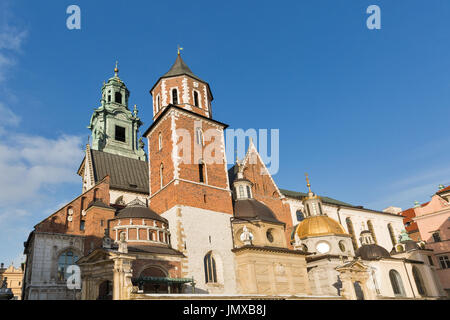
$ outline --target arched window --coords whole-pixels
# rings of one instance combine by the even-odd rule
[[[307,203],[307,215],[310,216],[311,216],[311,212],[309,203]]]
[[[204,258],[205,281],[205,283],[217,283],[217,279],[216,262],[210,251]]]
[[[120,92],[116,92],[115,95],[115,102],[118,103],[122,104],[122,94]]]
[[[172,89],[172,103],[174,104],[178,104],[178,93],[177,89]]]
[[[297,220],[300,222],[303,221],[305,217],[304,216],[303,212],[301,210],[297,210],[296,213]]]
[[[194,91],[194,104],[196,107],[200,107],[199,102],[199,96],[197,91]]]
[[[439,231],[435,232],[432,234],[433,240],[435,242],[441,242],[441,239]]]
[[[400,275],[397,271],[392,269],[391,271],[390,269],[389,275],[394,294],[397,296],[405,296],[405,293],[402,281]]]
[[[252,198],[251,191],[251,190],[250,186],[247,186],[247,194],[248,198]]]
[[[368,220],[367,223],[368,229],[372,236],[374,243],[377,244],[377,240],[374,230],[373,225],[371,220]]]
[[[158,138],[159,150],[163,149],[162,148],[162,135],[160,132]]]
[[[352,244],[355,251],[359,248],[358,247],[357,243],[354,229],[353,224],[350,218],[346,218],[346,222],[348,231],[351,236],[352,240]]]
[[[160,188],[162,189],[164,185],[163,182],[163,178],[164,168],[162,163],[160,166]]]
[[[389,223],[387,227],[388,227],[389,234],[391,239],[392,245],[395,246],[397,242],[395,236],[393,228],[391,224]]]
[[[69,250],[64,252],[59,256],[58,261],[58,279],[61,280],[65,280],[70,276],[67,272],[67,268],[72,265],[74,265],[77,260],[78,260],[78,257],[73,251]]]
[[[419,295],[426,296],[426,292],[424,284],[420,273],[417,267],[413,265],[412,269],[413,275],[416,285]]]
[[[112,288],[113,290],[112,282],[108,280],[104,281],[99,285],[99,294],[97,300],[112,300]]]
[[[95,189],[94,190],[94,201],[98,199],[99,195],[99,189],[97,188]]]
[[[203,134],[201,129],[199,128],[197,128],[196,131],[196,140],[197,144],[202,145],[203,145]]]
[[[201,159],[200,162],[198,165],[198,179],[200,182],[201,183],[205,183],[205,165]]]

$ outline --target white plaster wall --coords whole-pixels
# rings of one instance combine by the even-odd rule
[[[59,283],[56,281],[57,261],[59,254],[65,250],[71,248],[78,252],[80,258],[83,251],[83,238],[79,236],[74,236],[58,234],[42,233],[35,233],[35,235],[30,254],[32,255],[31,268],[31,278],[26,281],[26,286],[31,288],[30,294],[27,298],[32,300],[61,299],[73,299],[73,292],[68,290],[65,283]]]
[[[363,230],[367,230],[367,221],[371,219],[378,244],[390,252],[393,247],[387,225],[391,222],[396,236],[400,235],[401,230],[404,229],[403,221],[403,217],[380,213],[362,209],[354,209],[345,207],[341,207],[338,216],[338,206],[323,204],[323,210],[329,217],[341,223],[341,224],[348,233],[348,229],[345,221],[348,216],[352,220],[358,244],[358,246],[362,246],[359,239],[360,234]],[[290,205],[291,215],[293,225],[297,225],[299,222],[297,219],[296,214],[297,210],[302,210],[304,213],[302,201],[296,199],[288,198],[285,201]]]
[[[110,203],[114,204],[120,196],[123,196],[123,201],[124,199],[125,204],[127,204],[137,198],[144,203],[146,203],[146,198],[147,200],[148,195],[141,193],[136,193],[128,192],[120,190],[116,190],[110,189]]]
[[[233,294],[237,292],[236,286],[234,254],[230,251],[233,248],[231,226],[230,221],[231,215],[229,214],[185,206],[179,206],[181,209],[181,222],[184,229],[184,236],[186,243],[186,254],[188,258],[187,268],[188,276],[194,278],[196,282],[196,288],[209,292]],[[216,256],[217,272],[218,282],[223,284],[223,288],[205,284],[204,261],[204,257],[209,251],[213,251],[213,256]],[[177,223],[179,218],[176,213],[178,207],[174,207],[161,215],[168,220],[172,239],[172,247],[177,248],[179,239],[177,233]],[[211,243],[209,238],[211,235]]]
[[[378,282],[380,286],[380,295],[385,297],[389,297],[393,298],[396,297],[393,291],[389,275],[389,271],[394,268],[400,275],[407,298],[408,297],[412,299],[414,295],[411,286],[411,284],[413,288],[415,287],[413,278],[412,277],[412,272],[408,275],[403,264],[403,261],[387,260],[382,260],[378,261],[364,261],[365,264],[374,267],[378,270],[377,275]]]

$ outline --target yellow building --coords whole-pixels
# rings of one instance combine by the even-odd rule
[[[14,295],[14,299],[19,300],[21,299],[23,276],[24,273],[22,268],[15,268],[13,264],[11,264],[8,268],[4,268],[4,264],[2,263],[0,267],[0,283],[2,283],[6,277],[7,284],[7,288],[11,289]]]

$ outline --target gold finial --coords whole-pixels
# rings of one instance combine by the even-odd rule
[[[116,61],[116,65],[114,70],[116,78],[118,75],[119,70],[118,67],[118,61]]]
[[[180,51],[184,49],[178,45],[178,55],[180,55]]]
[[[310,194],[311,192],[311,187],[308,174],[306,172],[305,174],[307,183],[307,187],[308,187]]]

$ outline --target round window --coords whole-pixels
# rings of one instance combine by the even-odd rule
[[[344,241],[340,240],[342,241],[339,241],[339,247],[342,252],[345,252],[346,249]]]
[[[330,245],[326,242],[320,242],[316,245],[316,249],[319,253],[324,254],[330,251]]]
[[[274,240],[273,236],[272,231],[270,228],[268,231],[267,229],[266,236],[269,241],[269,242],[273,242]]]

